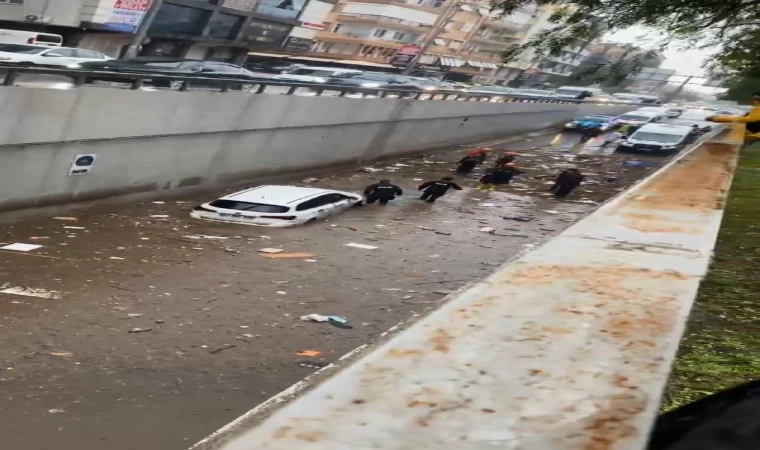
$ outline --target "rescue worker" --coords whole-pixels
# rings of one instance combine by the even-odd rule
[[[601,148],[605,148],[609,145],[618,141],[622,139],[624,139],[624,135],[622,134],[618,131],[611,131],[611,132],[606,135],[605,134],[604,141],[600,147]]]
[[[472,156],[478,158],[479,162],[479,164],[482,164],[487,159],[488,153],[492,150],[489,148],[478,148],[471,151],[467,154],[467,158],[468,157]]]
[[[559,198],[563,198],[570,194],[573,190],[579,186],[585,177],[581,173],[577,168],[571,168],[560,173],[557,177],[553,186],[548,191],[553,192],[555,197]]]
[[[372,204],[378,201],[380,205],[386,205],[391,200],[396,199],[394,197],[403,195],[403,190],[398,186],[393,184],[387,179],[382,179],[379,183],[373,184],[366,187],[364,191],[366,198],[367,204]]]
[[[425,190],[421,196],[420,199],[427,201],[429,203],[433,203],[440,197],[446,194],[447,191],[451,188],[458,190],[462,189],[458,184],[454,183],[452,177],[444,177],[439,180],[428,181],[422,184],[418,187],[418,190]]]
[[[584,131],[580,138],[580,143],[585,143],[590,140],[597,137],[602,134],[603,131],[601,126],[596,125],[585,130]]]
[[[456,170],[457,173],[465,175],[469,174],[477,165],[482,163],[482,160],[477,156],[472,156],[468,155],[463,158],[459,161],[459,165]]]
[[[758,91],[753,93],[752,109],[748,113],[741,117],[733,116],[711,116],[706,118],[707,121],[726,123],[734,122],[735,123],[746,123],[746,129],[744,139],[745,144],[747,144],[760,141],[760,91]]]
[[[522,174],[523,172],[517,168],[514,163],[508,163],[504,165],[488,169],[485,174],[480,180],[480,184],[478,185],[477,189],[495,190],[496,186],[502,184],[509,184],[512,178],[516,175]]]
[[[516,152],[504,152],[503,155],[496,159],[495,164],[496,167],[503,166],[509,163],[513,163],[517,158],[520,155]]]
[[[616,131],[623,135],[630,135],[630,130],[631,126],[628,124],[621,124],[623,125],[619,125],[616,129]]]

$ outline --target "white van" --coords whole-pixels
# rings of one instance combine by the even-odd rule
[[[0,29],[0,44],[26,44],[53,47],[59,47],[63,44],[63,39],[61,35],[46,33],[6,29]]]
[[[680,125],[650,123],[641,127],[625,140],[617,146],[617,150],[622,151],[665,152],[669,152],[678,151],[691,141],[689,139],[692,131],[692,127]]]
[[[273,77],[274,80],[310,83],[326,83],[329,78],[352,73],[361,73],[364,71],[352,69],[344,69],[332,67],[318,67],[309,66],[305,67],[299,67],[286,71],[279,75]]]
[[[615,125],[621,125],[626,124],[639,126],[655,122],[660,122],[666,118],[665,112],[659,111],[651,111],[645,109],[629,112],[618,116],[611,120],[611,123]]]

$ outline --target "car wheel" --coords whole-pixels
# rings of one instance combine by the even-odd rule
[[[253,84],[242,84],[240,88],[241,92],[250,93],[254,92],[257,85]]]
[[[181,88],[184,82],[182,81],[175,80],[173,81],[169,81],[168,83],[168,87],[171,89],[177,89],[177,90]]]

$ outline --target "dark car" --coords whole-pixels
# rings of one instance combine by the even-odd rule
[[[288,70],[301,67],[305,67],[305,65],[286,61],[267,61],[269,62],[246,63],[243,67],[253,72],[269,73],[274,74],[280,74]]]
[[[268,81],[269,78],[235,65],[221,62],[184,59],[150,58],[137,58],[133,59],[90,62],[80,64],[81,69],[144,75],[149,74],[190,77],[196,77],[200,78],[187,83],[192,86],[219,86],[219,83],[208,79],[233,79],[250,82],[253,84],[243,83],[230,86],[235,89],[249,90],[257,82]],[[155,86],[162,87],[179,88],[184,80],[156,79],[146,79],[146,81]],[[90,78],[94,80],[117,82],[127,82],[129,78],[119,77],[109,77],[105,75]]]

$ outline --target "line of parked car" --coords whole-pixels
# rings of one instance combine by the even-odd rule
[[[703,127],[664,123],[663,121],[680,117],[686,109],[677,105],[659,107],[644,107],[618,116],[596,115],[584,116],[567,123],[563,128],[567,131],[577,131],[584,132],[593,128],[599,128],[601,132],[606,132],[620,129],[624,125],[628,125],[629,130],[627,135],[623,135],[616,143],[616,151],[629,151],[653,153],[669,153],[679,151],[692,142],[703,133],[713,130],[710,126]]]

